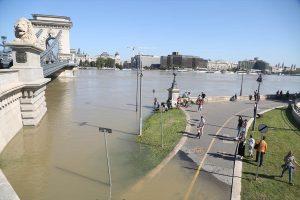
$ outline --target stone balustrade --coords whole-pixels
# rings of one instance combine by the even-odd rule
[[[297,123],[300,125],[300,99],[296,99],[294,105],[290,106],[292,107],[292,114]]]

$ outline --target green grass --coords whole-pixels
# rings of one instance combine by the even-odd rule
[[[137,137],[137,142],[148,146],[148,157],[150,157],[152,166],[148,166],[148,169],[153,167],[157,165],[171,152],[178,142],[182,136],[182,134],[185,130],[186,124],[186,120],[185,115],[183,111],[178,109],[172,109],[162,114],[163,130],[163,148],[161,145],[161,113],[157,112],[152,115],[147,119],[145,120],[142,135]]]
[[[288,183],[288,173],[286,172],[283,178],[279,177],[282,169],[281,166],[284,162],[283,159],[289,150],[293,151],[299,164],[300,162],[300,131],[299,127],[291,116],[291,109],[283,108],[270,111],[264,114],[262,118],[258,119],[256,125],[263,123],[271,127],[266,135],[266,141],[268,145],[268,149],[264,161],[264,165],[259,170],[259,176],[258,180],[254,180],[256,171],[256,163],[251,160],[252,159],[247,158],[243,161],[242,188],[241,196],[243,200],[264,200],[271,199],[269,200],[280,199],[288,200],[295,199],[299,199],[300,195],[300,171],[296,170],[293,177],[294,186],[290,186]],[[251,133],[257,141],[260,137],[258,130]],[[251,132],[248,132],[248,138],[249,136]],[[247,152],[248,147],[246,147]],[[256,126],[255,130],[257,130]]]

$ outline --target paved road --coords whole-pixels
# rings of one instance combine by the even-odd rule
[[[253,101],[243,101],[239,102],[206,103],[202,112],[198,112],[196,106],[192,106],[186,109],[187,114],[191,117],[189,122],[192,126],[191,133],[184,133],[188,138],[186,143],[178,153],[157,176],[150,181],[144,184],[143,188],[135,193],[130,195],[127,199],[138,199],[142,197],[145,199],[223,199],[230,199],[236,144],[233,140],[237,134],[237,115],[239,114],[249,119],[253,114]],[[196,126],[202,114],[206,120],[206,125],[204,129],[204,133],[200,139],[196,138]],[[283,105],[283,103],[271,101],[261,101],[259,104],[259,112],[272,107]]]

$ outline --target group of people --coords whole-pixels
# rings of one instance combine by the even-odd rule
[[[277,90],[276,95],[277,98],[283,98],[284,96],[283,92],[284,91],[280,90],[281,91]],[[289,99],[290,95],[289,91],[287,91],[285,95],[285,97]]]
[[[254,96],[254,101],[259,101],[260,99],[260,94],[257,89],[256,91],[255,89],[253,97],[251,93],[249,96],[249,100],[251,101]]]
[[[184,93],[180,98],[180,95],[177,99],[177,107],[179,108],[181,106],[186,108],[189,107],[189,106],[192,101],[191,100],[191,92],[184,92]],[[198,111],[201,110],[202,110],[205,98],[206,98],[206,95],[203,91],[202,93],[198,95],[198,97],[196,101],[196,103],[198,106]]]
[[[159,103],[160,102],[156,99],[158,98],[154,98],[153,109],[155,111],[157,111],[161,109],[162,112],[168,111],[171,107],[171,103],[168,99],[167,103],[163,102]]]
[[[246,143],[246,137],[245,139],[246,134],[247,120],[243,120],[242,116],[239,116],[238,120],[238,124],[237,128],[238,132],[236,140],[238,140],[238,151],[237,153],[242,159],[245,155],[245,147],[247,142],[248,148],[248,154],[251,159],[253,159],[254,155],[254,150],[256,151],[256,155],[255,162],[259,164],[258,165],[259,167],[263,166],[264,158],[267,151],[268,146],[266,141],[266,137],[264,136],[260,139],[262,140],[255,141],[255,140],[251,134],[248,139]],[[284,164],[280,167],[282,167],[282,171],[280,177],[283,177],[284,174],[287,170],[289,174],[289,183],[293,186],[292,179],[294,171],[296,165],[300,166],[296,161],[292,151],[289,151],[287,155],[284,158]]]
[[[237,99],[237,94],[233,95],[230,99],[230,101],[236,101]]]

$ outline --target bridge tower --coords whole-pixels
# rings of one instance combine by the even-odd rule
[[[38,39],[39,45],[44,51],[46,50],[47,46],[51,45],[52,40],[58,37],[58,49],[57,49],[59,57],[58,59],[63,60],[70,60],[71,58],[70,47],[70,40],[69,36],[70,34],[69,32],[73,25],[71,20],[70,17],[62,16],[51,15],[37,14],[32,14],[33,19],[29,19],[33,26],[34,32],[36,35]]]

